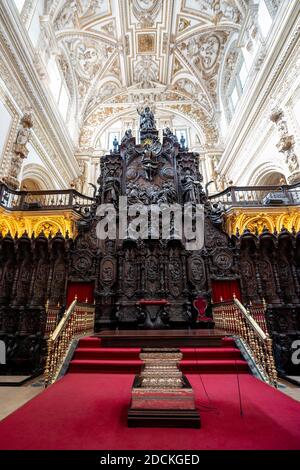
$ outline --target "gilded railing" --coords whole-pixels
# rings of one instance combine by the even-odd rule
[[[277,385],[277,375],[273,353],[272,344],[272,340],[267,332],[263,330],[250,313],[238,299],[234,298],[233,302],[223,302],[214,305],[213,310],[214,321],[217,328],[221,328],[232,334],[241,338],[245,347],[253,358],[261,374],[268,383],[275,386]]]
[[[75,299],[66,311],[53,332],[49,335],[48,342],[47,355],[45,373],[45,387],[55,382],[58,377],[62,367],[70,349],[73,340],[85,335],[90,334],[94,331],[94,307],[87,303],[81,304]]]
[[[248,305],[248,310],[251,315],[253,318],[264,332],[265,333],[269,333],[266,321],[265,313],[266,311],[266,303],[264,299],[263,298],[263,302],[260,304],[254,304],[250,303],[249,307]]]
[[[46,306],[46,320],[45,333],[44,335],[47,339],[50,335],[55,329],[58,323],[60,308],[59,304],[55,307],[49,305],[49,301],[47,301]]]

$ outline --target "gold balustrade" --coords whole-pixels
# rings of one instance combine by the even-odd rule
[[[50,335],[55,329],[58,323],[58,322],[60,307],[58,304],[56,307],[49,305],[49,301],[47,301],[46,306],[46,320],[45,333],[44,335],[47,339]]]
[[[240,337],[248,351],[255,361],[257,366],[265,380],[272,385],[277,386],[277,375],[273,353],[272,344],[272,340],[268,334],[265,320],[261,315],[261,310],[259,307],[260,322],[263,327],[263,329],[246,307],[235,297],[233,302],[221,302],[213,306],[213,314],[216,327],[221,328],[234,335]]]
[[[59,323],[54,330],[50,334],[47,343],[47,355],[45,371],[45,387],[55,382],[58,377],[62,367],[70,349],[73,340],[92,333],[94,330],[94,315],[95,317],[94,307],[86,303],[82,304],[77,302],[76,298],[65,312]]]
[[[261,304],[254,304],[250,303],[248,310],[250,314],[258,324],[260,327],[264,332],[265,333],[269,333],[265,315],[266,309],[266,303],[264,299],[263,300]]]

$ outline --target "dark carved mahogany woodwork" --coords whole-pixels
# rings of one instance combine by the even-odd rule
[[[0,366],[5,373],[33,373],[39,371],[42,366],[43,353],[46,345],[44,337],[46,322],[45,304],[48,298],[50,305],[64,304],[68,269],[68,252],[70,240],[64,238],[60,232],[53,238],[48,238],[42,233],[37,237],[29,238],[26,232],[19,238],[15,236],[14,240],[9,233],[0,240],[0,339],[5,341],[7,349],[7,366]]]
[[[141,143],[137,145],[131,131],[127,130],[120,146],[101,159],[101,173],[98,181],[99,191],[90,207],[84,206],[80,211],[82,216],[78,223],[78,236],[73,240],[59,233],[47,239],[43,233],[29,238],[26,233],[12,238],[10,234],[0,237],[0,338],[6,342],[8,362],[4,372],[33,372],[41,369],[46,317],[45,306],[47,299],[53,308],[59,304],[63,310],[66,304],[67,284],[72,283],[94,286],[94,295],[96,318],[96,331],[102,328],[137,329],[178,328],[195,327],[199,312],[196,307],[198,299],[207,304],[207,311],[211,310],[211,282],[240,282],[243,304],[259,303],[264,297],[268,305],[267,319],[275,345],[277,364],[281,371],[296,372],[291,363],[292,340],[299,337],[300,323],[300,236],[283,229],[280,234],[272,234],[265,230],[259,237],[246,230],[240,237],[229,237],[223,230],[223,216],[221,207],[207,199],[202,187],[197,155],[180,145],[169,129],[164,130],[162,143],[158,137],[158,131],[153,128],[153,117],[145,115],[141,132]],[[137,203],[158,208],[166,204],[204,204],[204,246],[197,250],[188,250],[185,239],[176,239],[176,224],[171,221],[173,239],[134,239],[128,234],[127,239],[99,240],[95,234],[98,221],[97,208],[101,203],[111,203],[118,209],[119,196],[127,196],[128,206]]]
[[[185,245],[185,240],[173,239],[156,239],[152,238],[135,240],[129,236],[124,240],[101,242],[99,252],[99,270],[96,281],[95,297],[96,303],[96,328],[107,327],[131,328],[135,327],[146,328],[185,327],[189,324],[194,324],[197,317],[197,311],[192,304],[199,296],[211,301],[210,279],[221,279],[230,280],[238,278],[237,258],[235,249],[229,238],[222,230],[222,215],[219,207],[208,202],[201,184],[202,178],[199,173],[198,155],[181,147],[176,138],[169,129],[164,130],[162,143],[158,138],[158,130],[151,128],[153,119],[149,119],[149,126],[141,130],[141,144],[137,144],[130,131],[127,131],[120,145],[102,159],[101,166],[99,201],[103,203],[111,203],[118,207],[118,196],[127,196],[128,205],[139,203],[148,206],[163,208],[163,204],[178,204],[181,208],[185,203],[205,205],[205,244],[200,250],[188,250]],[[137,303],[141,298],[150,299],[165,299],[169,302],[166,310],[155,304],[137,308]],[[173,235],[177,227],[173,224]]]

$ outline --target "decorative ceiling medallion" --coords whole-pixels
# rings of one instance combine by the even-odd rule
[[[148,33],[146,34],[139,34],[137,35],[138,53],[151,53],[149,54],[155,53],[156,34],[154,33]]]
[[[195,60],[193,61],[198,64],[200,63],[203,70],[208,71],[212,70],[218,59],[220,51],[221,45],[220,39],[214,34],[207,36],[202,36],[194,37],[190,39],[187,45],[187,56]]]
[[[134,15],[139,22],[141,27],[145,28],[152,27],[162,5],[162,0],[132,0],[132,10]]]

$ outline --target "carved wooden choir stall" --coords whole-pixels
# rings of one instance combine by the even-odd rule
[[[7,366],[0,366],[2,373],[21,372],[31,373],[41,369],[45,344],[47,314],[57,308],[57,318],[77,294],[81,301],[95,302],[95,329],[177,328],[214,326],[210,314],[212,301],[230,300],[235,292],[245,304],[261,302],[264,297],[268,305],[267,316],[270,331],[274,339],[277,368],[291,374],[294,370],[290,360],[291,344],[300,332],[299,302],[300,298],[300,234],[290,233],[284,229],[278,234],[271,234],[266,230],[259,236],[246,231],[239,236],[229,237],[223,230],[223,212],[219,204],[212,204],[202,188],[197,153],[189,152],[183,140],[179,142],[169,129],[165,129],[160,141],[153,114],[147,107],[140,116],[140,144],[128,129],[120,144],[114,141],[114,149],[101,159],[101,173],[98,181],[99,189],[91,206],[83,209],[78,225],[78,234],[73,240],[58,233],[47,238],[43,233],[30,237],[25,233],[14,238],[9,233],[0,238],[0,340],[4,340],[7,346]],[[185,238],[176,237],[178,228],[171,217],[171,237],[167,239],[148,238],[136,240],[128,234],[123,238],[119,237],[120,219],[119,196],[127,196],[128,209],[135,204],[161,209],[168,204],[177,204],[180,208],[202,204],[204,208],[204,245],[198,249],[190,249]],[[116,209],[117,239],[97,239],[97,226],[101,217],[96,210],[103,204],[109,204]],[[207,309],[201,317],[196,307],[204,303]],[[224,292],[231,298],[224,299]],[[151,230],[150,222],[146,230]]]

